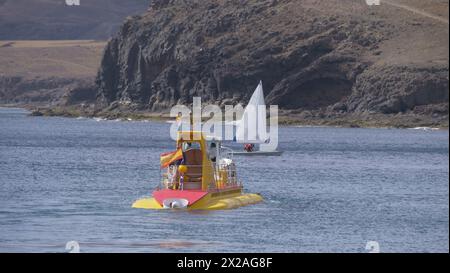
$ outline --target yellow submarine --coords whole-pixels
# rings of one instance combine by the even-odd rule
[[[151,197],[137,200],[133,203],[132,208],[153,209],[177,209],[200,210],[219,210],[232,209],[260,202],[264,199],[258,194],[244,193],[242,184],[237,177],[235,164],[232,159],[232,151],[222,146],[220,141],[216,140],[207,141],[202,132],[194,131],[179,131],[177,136],[176,151],[161,154],[161,181]]]

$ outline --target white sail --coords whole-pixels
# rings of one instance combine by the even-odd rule
[[[240,143],[263,143],[267,141],[266,126],[266,107],[264,99],[264,95],[263,90],[262,83],[261,80],[250,99],[245,109],[241,119],[237,124],[236,133],[236,141]]]

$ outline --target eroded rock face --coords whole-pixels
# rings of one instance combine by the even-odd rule
[[[347,1],[330,1],[325,4],[320,1],[286,1],[265,0],[233,1],[217,0],[213,1],[155,0],[145,14],[131,18],[125,22],[117,36],[110,40],[106,48],[96,82],[98,87],[97,102],[103,107],[118,103],[139,109],[154,111],[164,110],[178,103],[190,104],[193,96],[201,96],[203,102],[220,104],[227,103],[247,102],[259,80],[263,81],[267,104],[278,104],[280,108],[310,110],[325,109],[342,112],[364,112],[395,113],[414,109],[418,106],[433,104],[448,104],[448,62],[439,66],[430,65],[384,64],[377,59],[380,44],[396,35],[397,27],[373,13],[363,2],[359,4]]]
[[[374,111],[388,114],[408,111],[424,105],[444,103],[449,101],[449,88],[448,67],[436,66],[425,67],[405,66],[374,66],[369,69],[365,70],[357,79],[354,85],[354,90],[347,103],[349,111],[359,112],[366,111]]]

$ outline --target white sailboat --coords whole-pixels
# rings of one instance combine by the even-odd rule
[[[234,151],[233,154],[238,155],[252,156],[256,155],[271,156],[277,156],[282,154],[282,151],[262,149],[267,145],[261,145],[269,142],[270,140],[267,133],[266,111],[266,107],[262,85],[262,81],[260,81],[249,101],[240,120],[236,122],[236,142],[240,143],[257,144],[258,149],[251,151]]]

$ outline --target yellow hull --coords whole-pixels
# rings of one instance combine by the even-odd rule
[[[220,192],[214,193],[209,193],[198,201],[191,205],[187,207],[187,209],[194,210],[220,210],[233,209],[244,206],[257,203],[262,201],[264,199],[258,194],[243,194],[239,193],[233,194],[224,194]],[[165,209],[153,198],[143,198],[145,199],[140,199],[134,202],[132,206],[133,208],[152,209]]]

